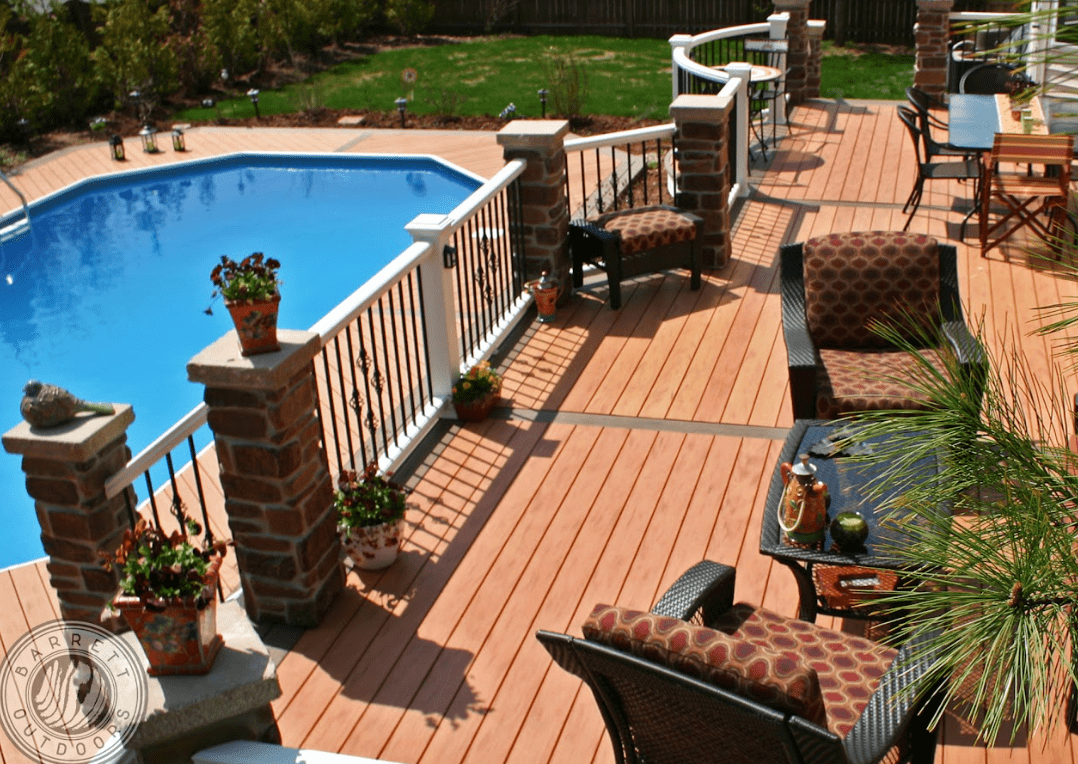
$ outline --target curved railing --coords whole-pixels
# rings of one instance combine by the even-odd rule
[[[731,63],[748,61],[744,48],[744,42],[746,38],[772,34],[773,26],[769,21],[714,30],[696,35],[677,35],[671,38],[672,58],[673,97],[683,94],[716,93],[732,79],[726,71],[714,68]],[[785,23],[783,23],[776,39],[785,39]]]

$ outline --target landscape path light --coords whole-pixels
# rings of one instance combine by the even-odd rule
[[[543,88],[538,90],[538,94],[540,99],[541,107],[541,117],[545,119],[546,115],[547,96],[549,92],[547,89]]]
[[[255,111],[256,119],[260,119],[260,114],[258,105],[259,101],[259,90],[251,87],[246,94],[250,99]]]
[[[156,153],[158,149],[156,142],[156,129],[147,123],[139,132],[144,152],[149,153]]]
[[[405,128],[405,114],[407,106],[407,99],[403,97],[398,97],[395,101],[396,106],[400,116],[401,128]]]

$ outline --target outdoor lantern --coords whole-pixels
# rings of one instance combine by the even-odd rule
[[[181,152],[185,151],[185,147],[184,126],[178,125],[174,125],[172,131],[172,142],[173,150],[177,152]]]
[[[401,124],[401,128],[405,128],[405,115],[407,104],[407,99],[403,97],[398,97],[395,101],[400,117]]]
[[[142,141],[142,147],[145,153],[156,153],[158,149],[156,142],[156,129],[147,124],[139,131],[139,135]]]
[[[125,153],[123,141],[120,135],[114,133],[109,140],[109,144],[112,157],[115,161],[125,161]]]
[[[250,99],[255,111],[256,119],[260,119],[260,115],[258,106],[260,90],[251,87],[246,94]]]
[[[201,104],[203,108],[213,108],[217,105],[213,98],[207,98],[203,99]]]
[[[546,107],[548,91],[546,88],[538,90],[538,94],[540,99],[541,107],[541,114],[542,118],[545,118]]]

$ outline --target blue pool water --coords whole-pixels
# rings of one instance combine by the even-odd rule
[[[430,159],[333,155],[240,155],[88,181],[32,206],[30,234],[0,245],[0,411],[0,432],[17,423],[22,386],[29,377],[60,385],[87,400],[132,403],[137,418],[128,431],[128,445],[135,454],[201,401],[202,387],[186,381],[186,361],[231,328],[227,310],[218,299],[207,317],[212,289],[208,274],[223,253],[237,259],[258,250],[282,262],[280,326],[306,330],[412,242],[403,227],[419,213],[448,213],[481,184],[476,178]],[[19,457],[0,451],[0,567],[43,556],[33,504],[25,490]],[[135,489],[145,499],[146,489],[140,480]]]

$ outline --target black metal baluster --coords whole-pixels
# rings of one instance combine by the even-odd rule
[[[429,346],[429,337],[423,290],[423,279],[421,273],[422,265],[416,268],[416,290],[418,294],[419,322],[423,344],[423,357],[427,373],[424,375],[427,383],[427,399],[433,401],[433,384],[430,361]]]
[[[357,316],[355,324],[359,348],[358,353],[354,350],[351,335],[348,336],[349,357],[356,360],[352,365],[352,374],[354,382],[353,393],[353,408],[357,417],[357,429],[360,435],[362,462],[364,467],[377,459],[377,442],[374,418],[374,404],[370,386],[370,360],[366,350],[362,329],[362,316]],[[359,381],[355,375],[357,368],[362,376],[365,397],[361,398],[359,391]],[[370,439],[370,454],[367,450],[367,441],[363,434],[365,425]],[[362,412],[364,400],[366,402],[367,414],[365,422]]]
[[[398,444],[397,408],[394,399],[392,379],[390,373],[391,367],[385,318],[385,307],[383,303],[385,295],[377,302],[378,308],[379,328],[382,339],[382,366],[381,380],[382,388],[379,392],[384,394],[386,402],[385,406],[388,410],[391,426],[392,438],[394,445]],[[383,438],[387,454],[389,449],[387,434],[386,418],[384,408],[382,412],[383,432]]]
[[[368,413],[369,424],[372,440],[372,461],[377,460],[377,431],[381,429],[382,435],[383,455],[388,452],[388,439],[386,435],[385,409],[382,395],[384,386],[384,378],[379,366],[377,355],[377,341],[375,333],[375,324],[372,305],[367,312],[367,323],[370,342],[370,362],[371,366],[370,385],[375,394],[369,398]],[[378,413],[376,418],[374,412],[374,403],[377,399]]]
[[[207,547],[211,546],[214,542],[214,537],[210,525],[208,514],[208,509],[206,503],[196,454],[194,438],[193,435],[189,435],[187,440],[191,457],[191,461],[198,499],[202,514],[205,542]]]
[[[332,377],[329,366],[329,356],[327,348],[324,346],[321,351],[330,415],[330,425],[333,435],[333,440],[338,468],[337,475],[344,471],[340,447],[339,432],[336,414],[335,398],[332,387]],[[324,442],[327,442],[326,424],[323,418],[322,428]],[[338,341],[334,337],[333,342],[336,346]],[[339,350],[338,352],[338,364],[340,363]]]
[[[157,528],[161,528],[160,518],[159,516],[151,478],[149,469],[144,472],[144,478],[146,483],[151,510],[155,525]]]

